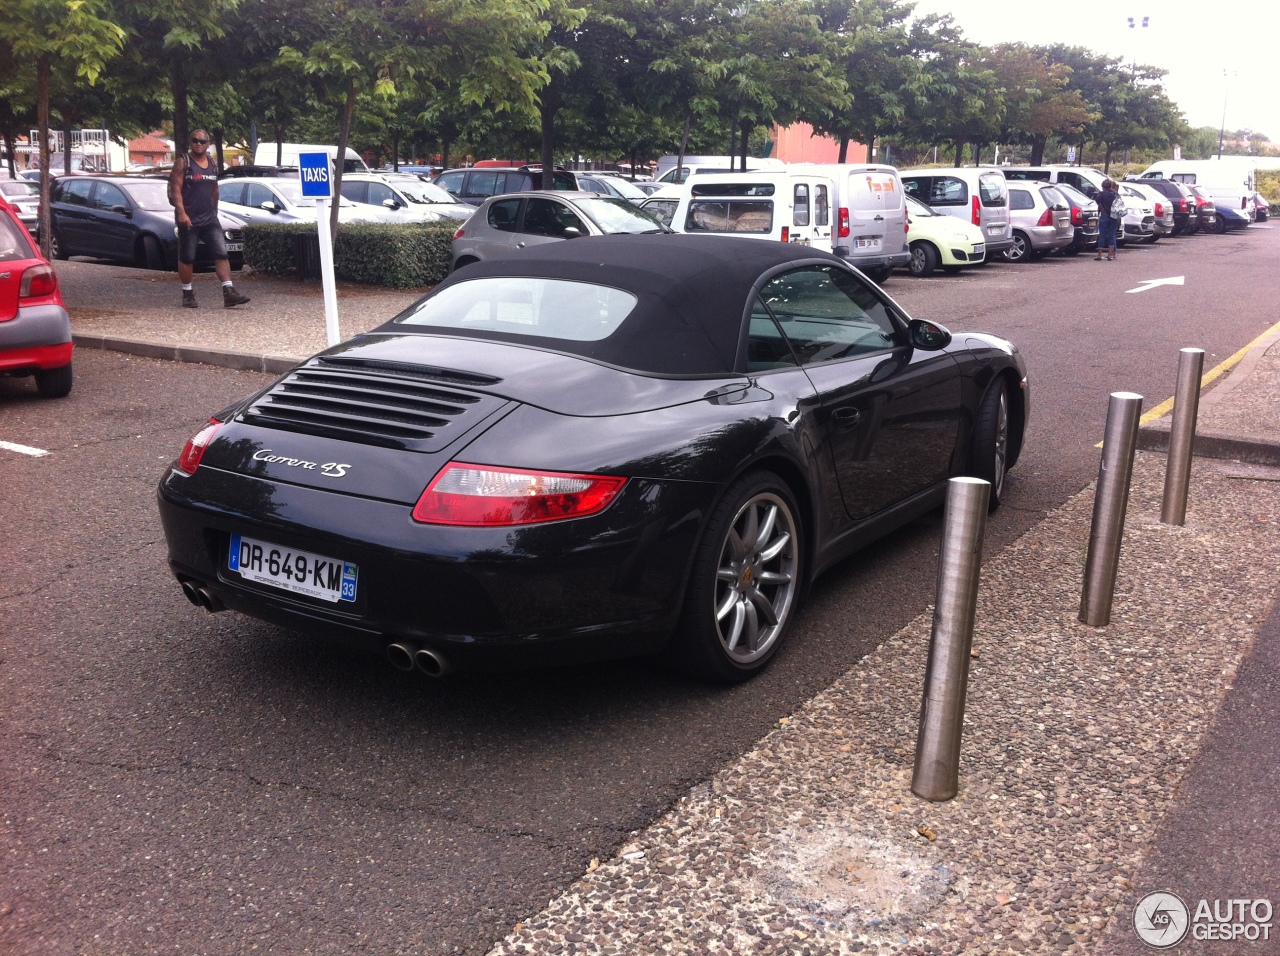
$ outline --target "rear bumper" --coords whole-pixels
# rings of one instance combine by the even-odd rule
[[[838,245],[834,247],[834,253],[845,259],[851,265],[862,270],[886,267],[896,268],[909,265],[911,258],[909,248],[900,253],[886,254],[864,254],[852,253],[848,245]]]
[[[68,313],[60,304],[45,304],[20,307],[15,318],[0,322],[0,369],[7,370],[24,367],[47,369],[61,366],[70,361],[72,336]]]

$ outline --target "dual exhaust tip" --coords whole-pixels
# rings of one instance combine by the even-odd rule
[[[400,641],[387,645],[387,655],[392,665],[403,671],[411,671],[416,668],[431,677],[440,677],[452,670],[446,658],[437,651],[412,641]]]
[[[387,654],[392,665],[403,671],[419,670],[431,677],[441,677],[451,670],[448,660],[437,651],[412,641],[398,641],[387,646]],[[197,580],[185,579],[180,582],[183,593],[192,604],[213,613],[225,610],[225,605],[210,589]]]

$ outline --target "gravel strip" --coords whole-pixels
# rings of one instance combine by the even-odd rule
[[[1161,455],[1138,454],[1112,623],[1102,630],[1076,622],[1094,490],[1088,488],[984,567],[971,672],[959,797],[947,803],[927,804],[908,790],[931,618],[916,619],[762,740],[756,748],[678,801],[666,816],[631,840],[490,950],[490,954],[921,954],[1092,953],[1113,913],[1128,920],[1133,902],[1131,880],[1275,594],[1280,577],[1280,483],[1224,475],[1211,463],[1196,460],[1187,526],[1179,529],[1158,524],[1164,465]]]

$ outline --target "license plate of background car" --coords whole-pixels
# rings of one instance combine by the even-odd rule
[[[880,238],[868,238],[866,239],[860,238],[855,240],[855,248],[862,249],[878,249],[882,246]]]
[[[356,601],[358,566],[348,562],[233,534],[229,549],[228,568],[247,580],[280,588],[295,593],[334,603]]]
[[[243,252],[244,247],[243,243],[226,243],[225,248],[227,252]]]

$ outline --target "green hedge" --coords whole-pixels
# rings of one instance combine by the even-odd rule
[[[459,224],[451,219],[439,222],[417,224],[353,223],[340,226],[334,252],[335,276],[341,280],[393,288],[414,288],[432,285],[442,280],[448,272],[451,256],[451,238]],[[318,243],[316,225],[305,223],[268,223],[245,225],[245,261],[252,269],[275,275],[299,275],[305,278],[318,276]]]

